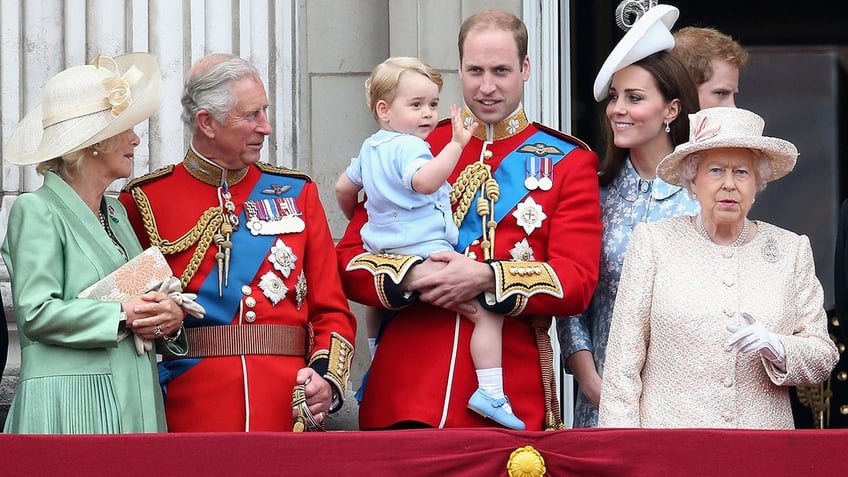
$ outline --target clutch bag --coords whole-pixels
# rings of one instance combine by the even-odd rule
[[[77,298],[91,298],[106,301],[122,302],[134,296],[145,293],[158,287],[165,280],[172,276],[172,272],[165,258],[158,247],[150,247],[102,279],[96,282],[78,294]]]

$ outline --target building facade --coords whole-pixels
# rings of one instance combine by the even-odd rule
[[[333,0],[4,0],[0,5],[0,137],[5,145],[19,120],[40,101],[41,90],[48,79],[65,68],[86,63],[97,55],[115,56],[130,51],[149,51],[157,56],[165,85],[160,113],[135,128],[142,141],[135,153],[134,177],[182,160],[189,138],[180,118],[180,99],[185,74],[193,62],[208,53],[222,52],[240,55],[256,65],[267,85],[273,131],[263,152],[263,161],[307,172],[318,184],[334,237],[341,237],[347,221],[336,206],[332,188],[339,174],[357,153],[363,139],[377,127],[365,103],[363,83],[374,66],[390,56],[419,56],[443,73],[446,82],[442,94],[443,114],[447,115],[447,105],[463,103],[457,74],[458,58],[456,39],[463,18],[486,8],[502,8],[524,19],[530,31],[531,80],[527,83],[525,102],[530,117],[555,127],[570,113],[559,104],[560,88],[568,88],[568,79],[560,74],[563,46],[559,33],[559,20],[569,12],[555,0],[358,0],[341,2]],[[5,237],[9,208],[21,193],[37,189],[42,183],[33,166],[19,167],[3,162],[0,171],[0,241]],[[11,341],[4,394],[0,394],[0,410],[9,403],[20,352],[16,337],[8,272],[0,260],[0,284]],[[366,365],[362,352],[352,379],[357,386]],[[109,190],[116,194],[125,183],[119,180]],[[362,336],[358,348],[367,349]],[[361,316],[361,307],[354,305],[354,311]]]

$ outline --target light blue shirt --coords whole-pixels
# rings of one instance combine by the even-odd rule
[[[602,376],[610,325],[625,254],[633,230],[639,222],[653,222],[686,214],[693,215],[699,212],[699,205],[683,188],[666,183],[658,177],[650,181],[642,180],[628,158],[622,171],[611,183],[600,190],[603,229],[602,236],[602,249],[598,283],[589,306],[584,314],[571,317],[561,317],[557,319],[558,334],[563,360],[577,351],[588,350],[592,352],[598,374]],[[598,423],[598,409],[588,401],[582,393],[578,393],[574,418],[574,427],[596,427]]]
[[[416,255],[426,258],[431,252],[452,250],[458,236],[457,227],[454,223],[449,199],[450,185],[446,182],[433,194],[422,194],[415,191],[412,185],[412,176],[428,161],[434,159],[429,147],[425,141],[413,135],[381,130],[364,141],[358,157],[353,159],[345,172],[349,179],[364,189],[366,197],[365,207],[368,213],[368,221],[360,231],[365,249],[373,253],[392,253],[406,255]]]

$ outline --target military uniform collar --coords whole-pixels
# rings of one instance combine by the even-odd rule
[[[527,128],[529,124],[522,105],[520,105],[511,115],[497,123],[489,125],[484,123],[473,114],[467,106],[464,109],[462,118],[465,125],[470,124],[476,121],[480,125],[475,132],[475,137],[483,141],[495,141],[505,139],[515,135]]]
[[[217,187],[227,184],[229,187],[235,185],[247,176],[249,169],[247,167],[240,170],[225,170],[200,154],[192,146],[187,152],[183,162],[184,167],[189,174],[196,179],[206,184]]]

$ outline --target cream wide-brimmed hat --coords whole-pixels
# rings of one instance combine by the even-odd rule
[[[790,142],[782,139],[762,136],[764,121],[759,115],[747,110],[729,107],[713,107],[689,115],[690,125],[689,141],[678,145],[674,151],[661,160],[657,167],[657,175],[666,182],[681,187],[680,170],[681,161],[692,153],[709,149],[724,148],[744,148],[758,150],[771,162],[773,173],[767,180],[772,181],[783,177],[794,168],[798,154],[796,146]]]
[[[3,151],[3,157],[11,163],[19,165],[33,164],[60,157],[66,154],[95,144],[129,129],[153,115],[159,109],[162,93],[162,83],[160,71],[154,56],[148,53],[130,53],[113,58],[98,55],[90,65],[69,68],[52,77],[44,87],[41,104],[37,106],[20,122]]]
[[[637,19],[608,56],[599,71],[594,83],[594,98],[599,102],[605,99],[608,95],[610,84],[614,73],[630,65],[655,53],[666,50],[670,50],[676,45],[671,30],[679,15],[679,11],[676,7],[669,5],[656,5],[646,11]],[[627,14],[638,14],[643,12],[645,2],[637,0],[624,0],[616,10],[617,22],[623,29],[628,25],[622,17]]]

